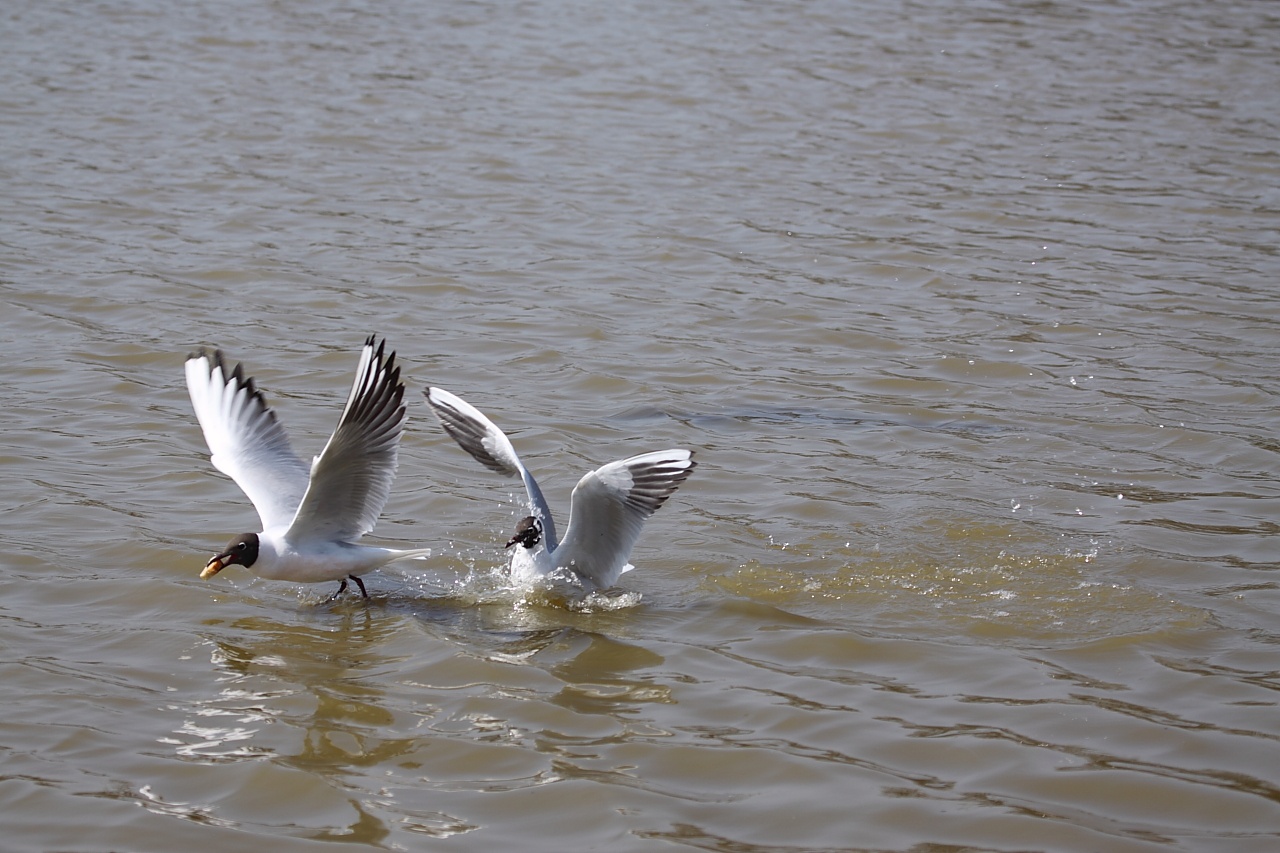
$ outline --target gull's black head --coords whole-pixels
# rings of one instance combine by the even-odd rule
[[[527,549],[532,549],[541,541],[542,531],[537,519],[533,516],[528,516],[519,521],[514,535],[505,547],[509,548],[516,544],[520,544]]]
[[[203,580],[211,577],[230,565],[237,564],[247,567],[254,565],[259,553],[259,537],[257,533],[246,533],[233,538],[222,552],[210,559],[200,576]]]

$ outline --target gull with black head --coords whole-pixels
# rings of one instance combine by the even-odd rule
[[[354,581],[365,598],[369,596],[360,576],[391,562],[428,556],[431,549],[400,550],[356,544],[359,539],[372,530],[388,498],[397,466],[398,447],[406,418],[404,390],[394,352],[386,353],[385,341],[369,336],[363,348],[355,380],[335,432],[309,466],[293,451],[285,431],[242,365],[230,369],[222,352],[201,349],[187,357],[185,368],[188,390],[215,467],[236,482],[258,511],[263,530],[239,535],[208,561],[200,576],[206,580],[231,565],[242,565],[264,578],[309,583],[341,581],[330,601],[347,589],[348,580]]]
[[[522,546],[531,560],[512,562],[513,572],[535,578],[561,570],[571,573],[587,592],[611,588],[622,573],[630,569],[628,559],[646,521],[676,490],[697,466],[690,450],[672,449],[639,455],[609,463],[583,476],[572,491],[570,520],[563,541],[558,541],[551,510],[534,477],[520,460],[507,436],[481,412],[449,391],[433,387],[426,391],[427,398],[447,433],[476,460],[496,473],[521,478],[527,490],[531,515],[522,519],[506,547]]]

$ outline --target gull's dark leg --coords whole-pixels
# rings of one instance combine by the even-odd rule
[[[347,589],[348,585],[347,580],[343,579],[340,583],[339,589],[329,597],[324,603],[330,603],[334,601]],[[363,592],[363,585],[362,590]]]
[[[360,577],[353,575],[349,575],[350,580],[354,581],[360,590],[364,599],[368,600],[369,596],[362,580]],[[344,579],[343,584],[345,589],[346,582]]]

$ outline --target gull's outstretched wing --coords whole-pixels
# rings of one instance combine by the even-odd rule
[[[507,436],[486,416],[470,404],[444,389],[434,387],[427,389],[426,396],[446,432],[475,459],[491,470],[509,477],[519,477],[523,480],[529,499],[531,513],[540,520],[546,550],[554,550],[557,542],[555,528],[550,509],[535,479],[521,462]]]
[[[563,544],[554,556],[557,566],[570,568],[602,589],[611,588],[624,569],[633,546],[639,537],[644,523],[675,491],[692,472],[696,465],[689,450],[672,449],[640,455],[609,463],[583,476],[573,490],[571,515]]]
[[[407,415],[403,400],[404,388],[393,352],[385,354],[385,341],[371,336],[365,342],[353,387],[336,429],[319,456],[312,462],[310,484],[285,537],[294,543],[309,540],[351,542],[372,530],[389,496],[397,465],[398,446]]]
[[[188,357],[185,365],[186,381],[194,409],[209,448],[213,465],[236,482],[253,504],[260,517],[264,530],[288,524],[295,514],[308,485],[308,467],[291,449],[287,435],[251,378],[245,376],[241,364],[229,371],[222,352],[201,349]]]

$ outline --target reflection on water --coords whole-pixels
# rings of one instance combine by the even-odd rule
[[[628,801],[636,815],[673,809],[698,819],[681,830],[637,823],[636,837],[689,833],[726,838],[767,833],[779,817],[760,803],[762,778],[785,776],[810,795],[792,810],[802,826],[844,826],[818,791],[838,787],[859,802],[903,801],[908,820],[935,819],[961,804],[1000,824],[1009,813],[1037,817],[1097,846],[1150,837],[1157,824],[1184,838],[1197,826],[1221,827],[1224,808],[1255,835],[1276,801],[1264,754],[1231,746],[1276,740],[1266,719],[1274,708],[1275,672],[1228,663],[1210,649],[1187,656],[1188,635],[1171,633],[1156,661],[1169,677],[1153,677],[1150,639],[1109,639],[1029,655],[999,643],[967,646],[868,636],[745,597],[696,602],[683,609],[642,607],[583,615],[552,606],[519,610],[449,598],[400,596],[377,601],[291,608],[266,599],[249,615],[206,625],[184,693],[201,698],[168,706],[178,712],[159,744],[198,774],[163,773],[156,782],[104,791],[101,796],[138,802],[158,817],[298,838],[334,838],[378,844],[402,831],[439,837],[489,832],[506,819],[536,820],[552,801],[535,792],[598,787]],[[1201,743],[1220,741],[1215,767],[1202,764]],[[759,818],[716,812],[742,803]],[[128,697],[133,685],[121,681],[111,692]],[[1178,803],[1181,823],[1168,818],[1169,801]]]
[[[274,822],[287,816],[301,837],[346,839],[376,844],[390,833],[384,820],[369,810],[349,780],[383,764],[408,761],[422,746],[413,735],[389,736],[400,722],[371,672],[385,672],[397,659],[383,648],[396,626],[396,621],[376,618],[366,607],[334,614],[312,614],[303,622],[283,623],[263,616],[237,620],[209,635],[210,661],[217,672],[217,693],[195,704],[173,740],[181,757],[206,762],[258,760],[269,762],[275,771],[246,777],[243,787],[217,801],[217,812],[240,823]],[[325,814],[348,809],[351,814],[330,826],[315,823],[314,811],[320,806]]]
[[[532,701],[563,710],[572,718],[587,714],[626,720],[647,703],[672,701],[670,688],[650,672],[663,664],[663,657],[643,647],[569,626],[575,615],[553,605],[475,605],[467,599],[407,597],[321,609],[306,604],[291,622],[260,614],[218,627],[206,637],[215,691],[183,708],[180,725],[159,740],[183,760],[212,765],[266,761],[274,771],[244,776],[233,791],[188,802],[168,800],[149,787],[129,795],[154,812],[226,826],[273,824],[287,814],[299,837],[331,837],[376,844],[388,834],[384,813],[401,810],[395,787],[455,792],[508,791],[577,778],[599,779],[610,774],[576,762],[592,744],[625,742],[615,729],[607,739],[527,726],[508,713]],[[408,660],[397,650],[406,622],[420,625],[431,637],[449,638],[420,671],[408,672]],[[441,837],[478,828],[473,824],[437,810],[410,809],[404,819],[410,830]],[[513,748],[539,756],[536,771],[517,775],[493,771],[511,762],[489,747]],[[325,813],[349,807],[351,820],[321,831],[309,816],[320,802]],[[514,667],[539,671],[535,683],[520,688],[506,675]],[[391,690],[380,676],[399,671],[403,676]],[[370,805],[368,786],[376,776],[379,794]],[[272,803],[270,821],[261,810],[264,797]],[[460,736],[473,748],[456,750]],[[619,783],[641,784],[623,773]]]

